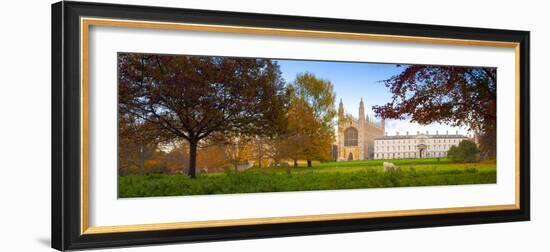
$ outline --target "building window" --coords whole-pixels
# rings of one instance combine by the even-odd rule
[[[358,144],[358,131],[354,128],[350,128],[352,127],[345,129],[344,138],[344,146],[357,146]]]

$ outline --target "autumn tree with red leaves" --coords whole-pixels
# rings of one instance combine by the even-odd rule
[[[154,136],[159,141],[186,141],[189,146],[189,158],[188,175],[193,178],[196,176],[197,147],[200,142],[214,135],[265,135],[276,134],[278,130],[285,128],[284,121],[287,96],[278,65],[271,60],[263,59],[224,57],[159,55],[149,54],[119,53],[118,60],[119,116],[131,116],[147,126],[147,130],[139,133]]]
[[[481,153],[486,157],[494,157],[496,153],[496,126],[497,92],[496,87],[497,79],[496,68],[444,66],[410,65],[405,67],[402,72],[382,82],[388,87],[393,95],[391,101],[384,105],[373,107],[374,112],[380,117],[388,119],[404,119],[409,118],[414,122],[425,125],[432,123],[443,123],[455,126],[465,126],[474,131],[479,136]]]

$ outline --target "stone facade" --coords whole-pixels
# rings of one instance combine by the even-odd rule
[[[405,135],[400,135],[398,131],[397,135],[379,137],[374,140],[374,159],[393,159],[416,158],[428,158],[447,157],[447,152],[451,146],[457,146],[461,141],[469,139],[467,136],[456,134],[440,134],[438,133],[430,135],[428,131],[424,134],[419,132],[415,135],[409,135],[407,131]]]
[[[340,101],[338,112],[338,120],[337,141],[335,151],[337,155],[335,155],[338,161],[351,160],[359,160],[374,159],[374,141],[375,139],[384,135],[384,130],[385,124],[384,120],[377,122],[365,115],[364,104],[362,98],[359,107],[358,118],[344,114],[344,109],[342,101]]]

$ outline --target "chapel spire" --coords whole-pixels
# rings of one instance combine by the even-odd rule
[[[365,114],[364,107],[363,98],[361,98],[359,106],[359,119],[360,121],[364,121],[365,119]]]
[[[339,122],[343,120],[344,118],[344,109],[342,99],[340,99],[340,101],[338,111],[338,118]]]

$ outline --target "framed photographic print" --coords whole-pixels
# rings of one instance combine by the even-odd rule
[[[162,243],[257,238],[517,221],[529,221],[529,31],[520,31],[242,13],[63,1],[52,5],[52,248],[63,250]]]

